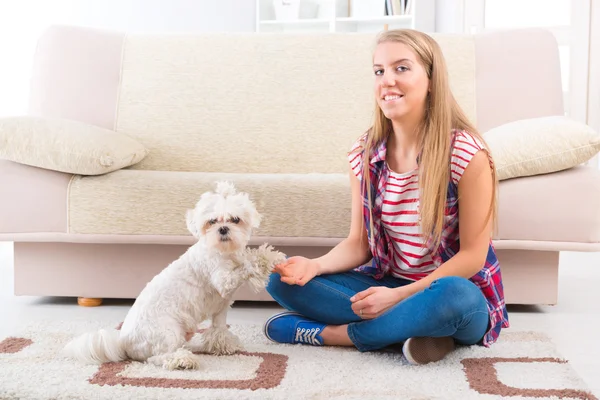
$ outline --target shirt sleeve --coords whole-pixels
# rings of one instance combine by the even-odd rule
[[[455,134],[455,138],[451,156],[451,178],[454,184],[457,185],[471,160],[476,153],[481,150],[485,150],[485,147],[481,141],[477,139],[466,131],[457,131]]]

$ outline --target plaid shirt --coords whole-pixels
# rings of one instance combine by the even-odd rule
[[[382,224],[381,215],[386,185],[389,175],[389,170],[385,161],[386,155],[386,144],[384,140],[375,150],[369,161],[369,167],[370,189],[372,198],[373,232],[370,227],[370,217],[368,209],[368,199],[363,183],[363,213],[365,224],[368,230],[369,244],[372,255],[372,264],[356,268],[360,272],[368,274],[380,279],[389,272],[391,252],[390,246],[394,245],[390,239],[386,229]],[[483,339],[483,345],[488,347],[498,339],[501,329],[509,327],[508,315],[505,304],[500,266],[491,239],[490,241],[486,260],[482,269],[475,275],[469,279],[479,287],[486,300],[490,316],[490,326]],[[445,221],[442,234],[441,244],[431,255],[433,260],[438,266],[447,261],[460,250],[460,241],[458,225],[458,217]],[[447,209],[448,214],[457,216],[458,200],[458,186],[450,180],[448,188],[447,204],[453,204]]]

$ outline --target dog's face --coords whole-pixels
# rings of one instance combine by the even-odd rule
[[[186,217],[187,229],[198,239],[205,239],[208,246],[224,253],[234,252],[246,248],[253,229],[260,226],[261,217],[247,193],[237,193],[233,185],[227,182],[218,182],[216,192],[207,192],[202,195],[193,210],[188,210]]]

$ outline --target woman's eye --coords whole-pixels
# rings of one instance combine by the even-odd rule
[[[374,71],[375,75],[381,75],[383,72],[383,70],[379,69]]]
[[[407,71],[408,69],[407,67],[403,66],[398,66],[397,69],[398,71],[403,72]]]

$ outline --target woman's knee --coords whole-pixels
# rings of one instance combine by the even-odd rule
[[[301,296],[303,291],[305,291],[307,286],[291,285],[281,281],[281,276],[277,273],[272,273],[270,276],[266,286],[266,290],[271,296],[275,300],[281,305],[288,308],[290,305],[295,303],[299,296]]]
[[[266,286],[266,290],[273,298],[277,299],[284,291],[284,285],[290,286],[285,283],[281,281],[281,276],[277,273],[272,273],[269,277],[269,279]]]
[[[440,305],[444,308],[446,313],[454,316],[478,310],[487,310],[485,298],[478,287],[471,281],[462,277],[450,276],[438,279],[431,284],[430,289],[437,291],[440,297]]]

